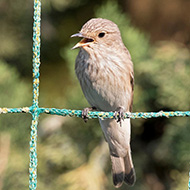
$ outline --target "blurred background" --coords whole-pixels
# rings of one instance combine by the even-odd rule
[[[117,23],[121,31],[123,40],[131,53],[135,72],[135,94],[133,111],[190,110],[190,13],[190,0],[184,0],[103,0],[47,0],[42,2],[42,32],[40,92],[40,106],[62,108],[80,109],[89,106],[82,93],[74,72],[74,63],[78,50],[71,51],[71,48],[79,39],[70,39],[71,35],[79,31],[82,25],[91,18],[100,17],[109,19]],[[108,154],[108,148],[105,142],[97,120],[89,120],[86,125],[82,119],[56,116],[41,115],[39,124],[38,145],[38,189],[55,190],[111,190],[115,189],[112,184],[110,161]],[[131,142],[133,159],[137,175],[137,181],[134,187],[123,186],[119,189],[144,190],[180,190],[188,188],[188,177],[190,157],[190,118],[176,118],[140,119],[132,120],[132,135]],[[0,107],[20,107],[32,105],[32,45],[33,1],[13,0],[0,0]],[[29,145],[31,118],[30,114],[0,115],[0,190],[24,190],[28,188]]]

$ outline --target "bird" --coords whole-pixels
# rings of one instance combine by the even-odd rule
[[[91,107],[85,108],[82,113],[82,116],[85,121],[88,119],[88,111],[93,110],[109,112],[114,112],[118,119],[111,119],[109,118],[104,120],[98,119],[103,132],[106,142],[108,143],[112,168],[113,185],[118,189],[124,182],[130,186],[134,186],[136,179],[136,175],[132,159],[130,143],[131,131],[131,127],[130,118],[124,119],[124,113],[132,111],[134,84],[134,77],[133,64],[130,53],[123,43],[120,31],[117,24],[107,19],[99,18],[92,18],[84,24],[79,32],[70,36],[82,38],[72,49],[80,48],[80,49],[75,62],[75,72],[78,79],[84,95]]]

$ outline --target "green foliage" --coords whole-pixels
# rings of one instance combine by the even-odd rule
[[[29,158],[28,160],[29,140],[29,127],[31,123],[31,119],[30,115],[24,115],[18,114],[8,115],[10,114],[4,115],[2,114],[0,118],[0,139],[4,137],[5,134],[9,134],[11,140],[7,140],[5,143],[11,150],[9,154],[9,159],[3,153],[0,157],[3,164],[3,158],[9,161],[7,167],[5,164],[5,168],[7,168],[5,175],[3,188],[12,190],[13,189],[24,189],[28,183],[27,172]],[[31,93],[30,86],[24,80],[20,79],[18,72],[14,69],[10,67],[6,62],[0,61],[0,107],[22,107],[26,106],[30,103],[29,99],[31,99]],[[8,145],[11,141],[11,146],[9,147]],[[0,147],[3,149],[2,145],[0,143]],[[1,170],[0,175],[3,175]]]
[[[25,2],[21,0],[11,1],[1,0],[0,5],[1,12],[0,15],[0,39],[1,43],[0,48],[0,59],[7,60],[9,61],[9,64],[16,66],[18,70],[22,72],[24,74],[29,74],[30,69],[32,68],[30,64],[26,64],[27,60],[31,60],[32,54],[31,50],[32,48],[31,38],[32,36],[32,10],[32,2]]]
[[[18,72],[15,69],[11,67],[7,64],[2,61],[0,61],[0,92],[1,96],[0,103],[1,107],[22,107],[26,106],[29,101],[28,101],[32,96],[29,89],[30,89],[30,85],[29,87],[24,80],[20,80]]]
[[[3,107],[23,107],[28,105],[30,101],[28,100],[32,98],[30,87],[27,83],[20,79],[18,74],[15,69],[12,68],[5,63],[1,61],[0,62],[0,106]],[[20,143],[27,142],[28,138],[22,138],[27,135],[28,131],[27,125],[28,127],[30,124],[30,116],[28,115],[20,115],[16,114],[18,115],[1,115],[0,122],[0,130],[12,132],[11,133],[15,135],[12,138],[19,141],[16,143]]]

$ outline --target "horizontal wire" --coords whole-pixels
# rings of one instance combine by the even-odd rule
[[[39,114],[44,113],[54,115],[66,116],[75,117],[82,117],[82,110],[61,109],[53,108],[39,108],[41,107],[36,108],[32,106],[28,107],[18,108],[0,108],[0,114],[15,113],[31,113],[29,114],[35,113],[35,112]],[[133,119],[142,118],[146,119],[149,118],[168,117],[166,118],[173,117],[190,117],[190,111],[161,111],[157,112],[136,112],[132,113],[128,112],[124,113],[124,118],[131,118]],[[111,119],[115,118],[115,112],[94,111],[93,111],[89,111],[88,114],[88,118],[90,119],[97,118],[104,119],[111,118]],[[116,115],[119,116],[119,114]]]

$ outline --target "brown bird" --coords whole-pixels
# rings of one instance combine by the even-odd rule
[[[97,110],[104,111],[114,111],[117,115],[119,112],[119,118],[117,122],[115,119],[109,119],[99,120],[102,129],[106,140],[109,146],[110,154],[112,165],[113,183],[118,189],[123,183],[123,181],[132,186],[136,182],[136,177],[131,155],[130,140],[131,126],[130,119],[123,119],[123,112],[131,112],[132,108],[133,98],[134,76],[133,69],[133,65],[129,51],[127,49],[123,43],[120,32],[116,24],[109,20],[100,18],[93,18],[83,25],[83,26],[79,33],[73,35],[70,37],[82,37],[81,41],[71,49],[80,48],[79,54],[76,59],[75,70],[83,92],[90,105]],[[86,108],[83,112],[83,118],[87,120],[87,114],[90,109]]]

